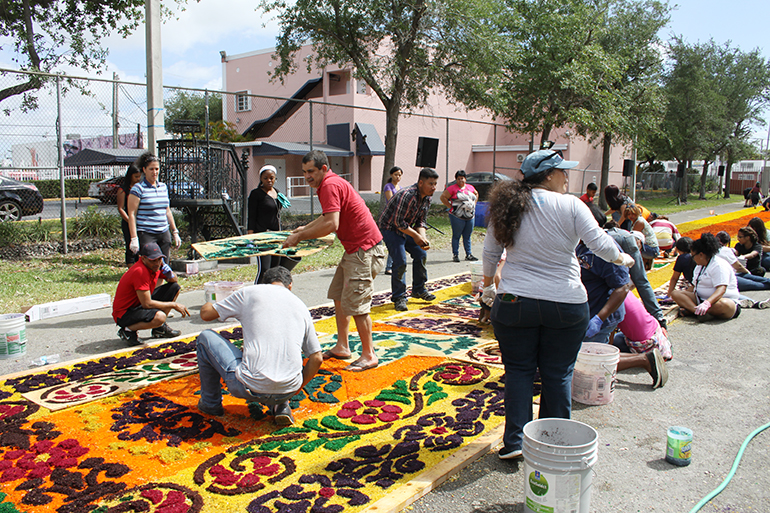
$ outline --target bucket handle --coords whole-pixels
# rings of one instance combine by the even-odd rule
[[[584,456],[581,460],[581,463],[585,470],[586,469],[590,469],[592,472],[594,477],[597,477],[598,475],[594,468],[594,466],[589,465],[588,458]]]

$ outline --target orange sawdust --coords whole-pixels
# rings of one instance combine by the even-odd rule
[[[71,438],[79,440],[89,449],[88,458],[102,458],[107,462],[118,462],[129,466],[132,470],[120,480],[129,488],[161,480],[191,468],[195,468],[208,459],[229,447],[273,433],[279,429],[270,416],[258,421],[251,418],[246,401],[227,395],[223,397],[224,415],[220,417],[199,414],[197,408],[200,386],[199,376],[195,374],[172,380],[155,383],[142,389],[67,409],[40,415],[45,421],[54,423],[64,439]],[[168,438],[161,437],[155,441],[142,438],[133,442],[120,439],[121,433],[135,434],[146,425],[142,422],[121,431],[110,430],[121,407],[132,401],[137,400],[144,394],[152,394],[189,410],[189,414],[182,413],[175,428],[194,427],[202,418],[203,428],[219,422],[223,430],[234,429],[240,432],[234,436],[218,433],[206,439],[206,443],[193,439],[182,441],[175,447],[170,447]],[[441,363],[446,358],[408,356],[377,368],[363,372],[352,372],[343,370],[350,362],[335,360],[325,361],[322,368],[342,375],[342,387],[334,392],[339,403],[312,402],[306,398],[300,402],[300,407],[292,411],[299,426],[304,420],[326,412],[335,412],[346,402],[388,387],[400,379],[408,380],[422,371]],[[10,488],[5,488],[9,500],[18,504],[23,496]],[[58,498],[45,507],[53,511],[63,504]],[[96,430],[85,432],[85,426],[99,426]]]

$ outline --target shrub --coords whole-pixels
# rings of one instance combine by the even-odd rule
[[[112,238],[117,236],[121,236],[120,217],[113,214],[105,214],[92,205],[88,209],[71,220],[71,229],[77,238]]]
[[[87,196],[88,190],[90,184],[100,180],[86,179],[65,179],[65,197],[83,197]],[[59,179],[48,179],[46,180],[38,180],[33,183],[38,189],[44,198],[59,198],[61,195],[61,187]]]

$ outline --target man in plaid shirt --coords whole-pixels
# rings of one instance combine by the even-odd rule
[[[382,213],[378,223],[385,243],[393,262],[391,279],[392,297],[396,311],[408,311],[406,293],[406,252],[410,254],[413,260],[413,276],[411,296],[426,301],[434,301],[436,296],[426,291],[427,273],[426,265],[427,253],[430,245],[426,235],[426,220],[432,196],[437,186],[438,175],[432,168],[422,168],[417,183],[407,188],[402,189],[393,196]]]

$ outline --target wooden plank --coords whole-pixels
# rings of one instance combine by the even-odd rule
[[[334,242],[335,235],[331,234],[317,239],[312,239],[300,242],[297,247],[283,249],[282,244],[291,232],[263,232],[192,244],[193,248],[206,260],[222,260],[226,259],[268,255],[276,255],[294,257],[305,257],[327,248]]]
[[[466,467],[484,456],[503,441],[504,423],[437,464],[432,468],[392,491],[387,496],[361,511],[365,513],[397,513],[438,487]],[[533,404],[534,418],[538,418],[539,404]]]

